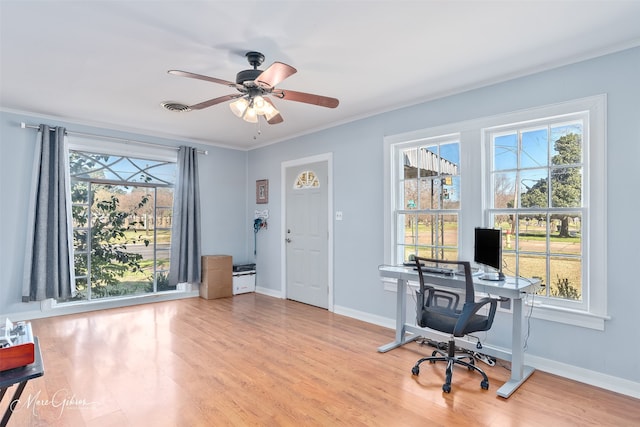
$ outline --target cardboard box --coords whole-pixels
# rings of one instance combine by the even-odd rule
[[[233,296],[232,257],[227,255],[208,255],[202,257],[202,273],[200,289],[200,297],[206,299],[213,299]]]

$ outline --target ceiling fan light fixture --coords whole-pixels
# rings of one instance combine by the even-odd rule
[[[229,104],[229,106],[234,115],[250,123],[257,123],[259,118],[258,116],[264,116],[268,122],[269,121],[280,113],[273,105],[273,104],[267,101],[260,95],[257,95],[251,98],[247,97],[241,98]]]
[[[229,104],[231,111],[238,117],[242,118],[245,113],[245,112],[249,106],[249,101],[245,98],[241,98]]]
[[[257,115],[264,115],[268,122],[274,117],[279,114],[279,111],[275,108],[273,104],[267,101],[260,95],[254,97],[252,106],[255,111]]]
[[[266,104],[264,110],[264,115],[267,121],[269,121],[274,117],[281,113],[271,104],[269,103],[264,103]]]
[[[252,104],[250,104],[248,108],[245,111],[242,117],[245,121],[252,123],[257,123],[258,121],[258,115],[256,111],[252,106]]]
[[[257,115],[264,115],[265,113],[265,108],[268,104],[264,99],[262,96],[258,95],[253,98],[253,101],[252,106],[255,110]]]

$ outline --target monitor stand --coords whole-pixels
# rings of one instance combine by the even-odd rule
[[[501,281],[505,280],[505,275],[501,272],[485,272],[480,275],[480,279],[484,280],[497,281]]]

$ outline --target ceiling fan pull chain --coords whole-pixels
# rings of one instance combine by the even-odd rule
[[[257,128],[257,133],[258,134],[254,135],[253,139],[256,140],[259,135],[261,135],[261,127],[260,125],[261,121],[258,117],[258,120],[256,124]]]

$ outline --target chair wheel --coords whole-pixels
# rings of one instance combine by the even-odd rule
[[[444,392],[449,393],[450,393],[451,389],[451,385],[449,384],[443,384],[442,389]]]
[[[489,382],[485,380],[482,380],[481,384],[481,388],[484,390],[488,390],[489,388]]]
[[[411,371],[413,375],[419,375],[419,366],[414,366]]]

